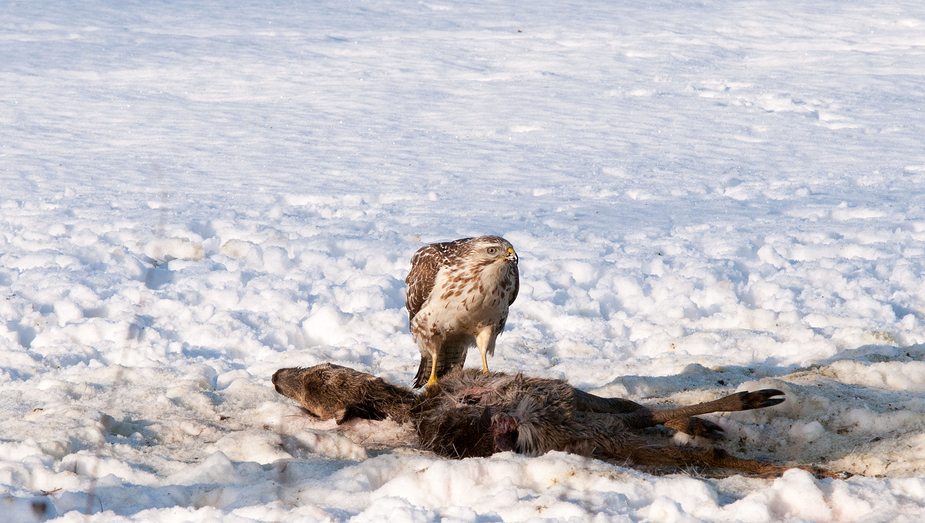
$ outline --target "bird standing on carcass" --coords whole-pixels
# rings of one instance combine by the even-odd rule
[[[415,388],[436,383],[437,379],[453,370],[462,368],[469,347],[476,344],[481,354],[483,373],[488,373],[487,355],[493,355],[496,339],[503,331],[508,315],[508,309],[517,297],[519,287],[518,258],[510,242],[497,236],[482,236],[423,246],[414,254],[411,261],[412,267],[406,279],[407,290],[406,301],[412,335],[419,345],[422,358],[414,383]]]
[[[716,447],[684,447],[649,443],[637,430],[662,424],[689,434],[717,438],[723,433],[719,425],[693,416],[707,413],[741,411],[772,406],[784,402],[782,391],[770,389],[737,393],[709,402],[676,409],[653,410],[625,399],[599,397],[576,389],[561,380],[525,377],[521,374],[485,373],[475,369],[459,370],[446,375],[419,395],[368,374],[332,364],[323,364],[308,368],[290,368],[277,371],[272,380],[277,392],[300,402],[310,413],[323,419],[335,418],[340,425],[352,417],[375,419],[390,417],[398,423],[414,423],[419,447],[449,458],[482,457],[505,450],[533,456],[556,450],[601,459],[617,464],[647,467],[702,467],[727,469],[767,476],[779,475],[790,467],[735,457]],[[839,474],[808,466],[795,466],[820,476],[843,477]]]

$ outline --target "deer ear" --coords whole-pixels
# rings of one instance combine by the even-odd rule
[[[379,421],[384,419],[388,416],[373,405],[363,403],[349,405],[336,413],[338,425],[355,418],[372,420],[373,421]]]

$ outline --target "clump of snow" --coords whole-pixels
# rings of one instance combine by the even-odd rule
[[[205,252],[201,244],[193,243],[187,240],[176,238],[170,239],[156,239],[145,246],[143,252],[148,257],[159,262],[168,262],[172,260],[185,260],[198,261],[204,258]]]

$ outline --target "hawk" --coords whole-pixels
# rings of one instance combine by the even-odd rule
[[[418,343],[422,358],[414,383],[415,388],[436,383],[438,377],[462,367],[469,347],[476,345],[481,353],[483,372],[488,373],[487,355],[493,355],[496,339],[504,329],[509,307],[516,299],[519,289],[518,258],[510,242],[498,236],[482,236],[426,245],[418,250],[411,259],[412,267],[405,281],[407,286],[406,305],[409,315],[411,333]]]

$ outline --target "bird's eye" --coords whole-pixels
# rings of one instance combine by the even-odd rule
[[[498,251],[499,250],[495,247],[490,247],[487,249],[487,253],[493,255],[497,253]]]

